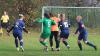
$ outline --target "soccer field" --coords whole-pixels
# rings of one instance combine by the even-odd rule
[[[50,51],[50,47],[49,46],[49,51],[48,52],[44,52],[42,49],[43,46],[39,43],[38,38],[39,40],[39,35],[41,35],[37,32],[33,32],[29,34],[24,33],[23,35],[24,37],[24,45],[25,51],[23,52],[19,51],[21,52],[16,51],[14,43],[14,39],[12,35],[12,33],[10,37],[5,34],[4,35],[3,37],[0,37],[0,56],[100,56],[100,35],[98,34],[89,34],[88,39],[92,42],[97,45],[98,49],[96,52],[93,48],[92,48],[88,46],[83,43],[82,42],[83,46],[83,51],[79,51],[79,49],[77,45],[77,36],[70,35],[69,40],[70,41],[68,41],[71,48],[70,49],[69,51],[61,42],[60,46],[61,50],[59,51]]]

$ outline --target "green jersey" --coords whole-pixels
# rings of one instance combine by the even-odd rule
[[[49,36],[51,33],[51,26],[57,23],[52,20],[48,18],[43,18],[45,19],[36,20],[36,22],[40,22],[43,23],[43,31],[41,35],[41,37],[45,38],[49,37]]]

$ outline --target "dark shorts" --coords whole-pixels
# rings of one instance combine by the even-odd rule
[[[60,34],[60,38],[64,38],[68,39],[69,35],[69,32],[61,32]]]
[[[3,28],[7,28],[8,27],[8,23],[3,23],[1,24]]]
[[[53,37],[56,39],[58,39],[58,36],[59,32],[57,31],[51,31],[50,38],[51,39],[53,39]]]
[[[13,35],[15,39],[18,38],[20,40],[24,39],[22,37],[22,33],[13,33]]]
[[[79,34],[78,39],[79,40],[87,41],[87,34]]]

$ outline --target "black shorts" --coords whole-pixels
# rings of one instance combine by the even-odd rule
[[[4,28],[7,28],[8,27],[8,23],[3,23],[0,25]]]

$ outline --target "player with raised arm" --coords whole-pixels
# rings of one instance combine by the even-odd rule
[[[43,19],[35,20],[36,21],[32,20],[35,22],[38,22],[43,23],[43,31],[42,32],[39,40],[40,42],[44,47],[44,51],[48,51],[48,45],[47,40],[50,36],[51,32],[51,25],[57,24],[52,20],[51,21],[49,14],[45,13],[44,16],[44,18]]]
[[[69,33],[69,27],[68,18],[66,21],[65,18],[64,14],[60,14],[60,18],[61,20],[58,25],[60,29],[60,41],[61,39],[63,43],[69,50],[70,47],[67,41],[68,41]],[[60,42],[59,43],[60,45]]]
[[[13,35],[15,39],[15,44],[18,52],[21,48],[22,52],[23,50],[24,52],[23,43],[22,31],[25,31],[27,34],[28,32],[25,28],[25,24],[23,20],[24,19],[24,15],[23,14],[19,14],[19,19],[18,19],[15,21],[13,26],[9,29],[6,30],[8,31],[6,32],[11,33],[9,32],[13,30]],[[19,50],[18,43],[18,39],[20,42],[20,48]]]
[[[93,44],[89,42],[88,41],[87,36],[88,34],[84,24],[82,21],[82,16],[77,16],[76,19],[78,26],[78,27],[75,33],[76,35],[79,31],[78,41],[78,45],[81,51],[82,51],[82,47],[81,40],[83,40],[85,44],[86,44],[92,47],[96,50],[97,50],[96,46]]]

